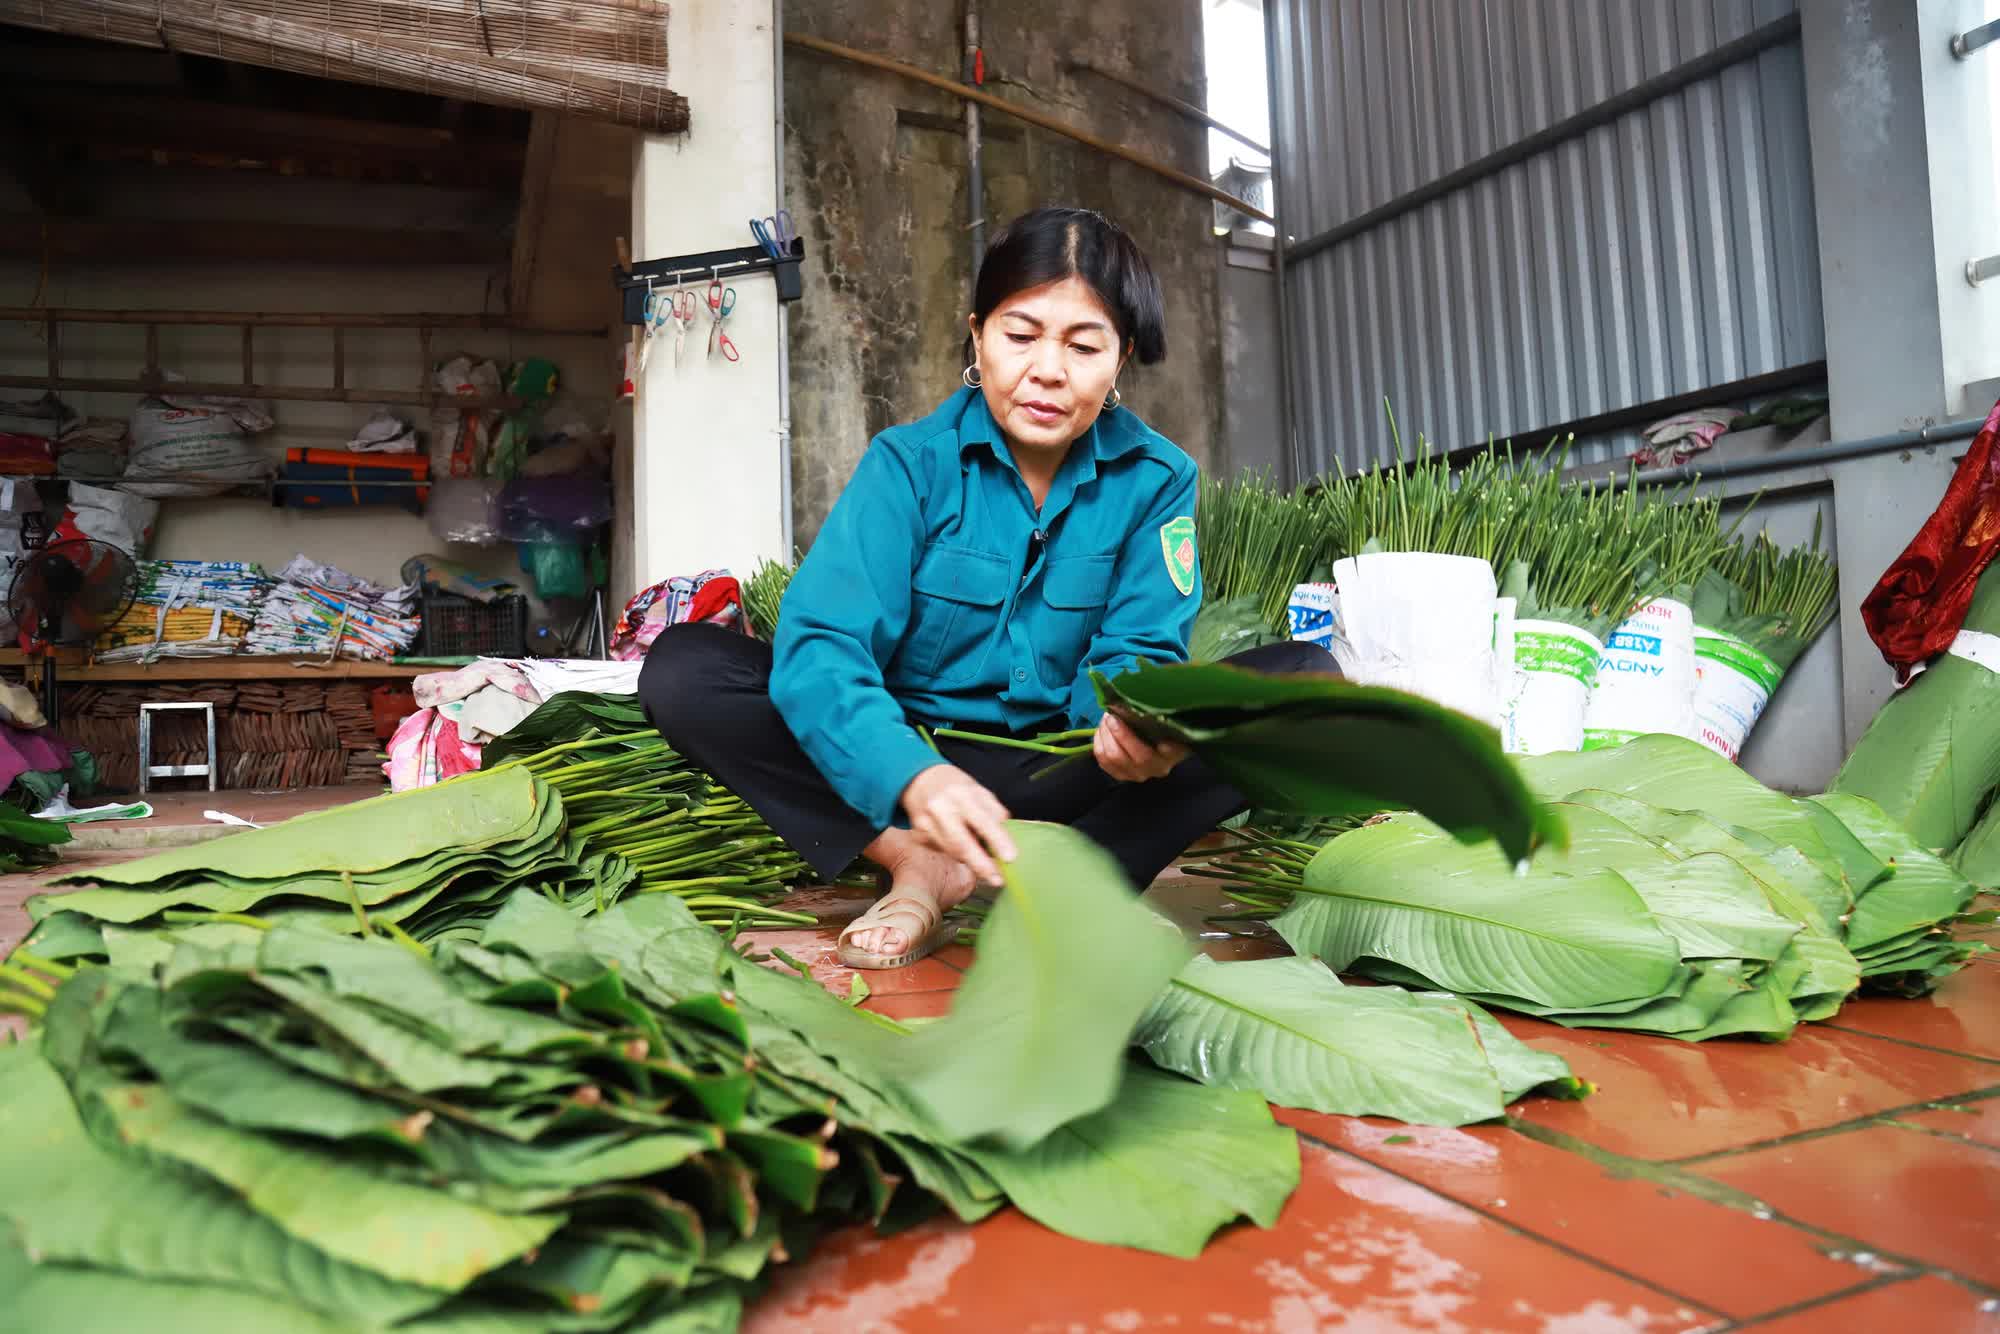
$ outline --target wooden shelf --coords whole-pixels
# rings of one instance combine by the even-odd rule
[[[443,669],[433,666],[407,665],[375,661],[339,660],[328,665],[323,660],[245,655],[199,659],[166,658],[152,664],[135,663],[89,664],[72,655],[57,655],[57,670],[64,683],[193,683],[253,680],[284,680],[325,682],[363,680],[407,680]],[[0,649],[0,667],[31,667],[28,658],[19,649]],[[38,676],[38,667],[29,669]]]

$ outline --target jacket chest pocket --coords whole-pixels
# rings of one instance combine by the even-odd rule
[[[1051,558],[1043,575],[1042,599],[1046,607],[1036,639],[1041,672],[1045,683],[1061,686],[1074,681],[1092,640],[1101,626],[1111,592],[1116,554],[1104,554]]]
[[[927,548],[914,573],[911,623],[897,657],[904,671],[944,687],[973,681],[982,664],[985,649],[1009,590],[1009,564],[1003,557],[970,549],[934,544]]]

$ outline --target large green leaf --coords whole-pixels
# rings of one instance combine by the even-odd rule
[[[1379,1115],[1422,1124],[1458,1125],[1501,1117],[1509,1100],[1527,1090],[1511,1088],[1488,1054],[1486,1039],[1515,1043],[1497,1024],[1484,1031],[1473,1025],[1474,1007],[1451,998],[1421,998],[1393,987],[1348,987],[1320,963],[1299,957],[1223,964],[1198,955],[1172,981],[1141,1022],[1134,1039],[1158,1065],[1211,1085],[1254,1092],[1279,1105],[1346,1115]],[[1551,1079],[1565,1079],[1568,1070],[1557,1057]]]
[[[1177,928],[1142,904],[1114,859],[1084,835],[1064,826],[1013,821],[1008,828],[1020,855],[1002,868],[1007,887],[982,927],[980,949],[945,1018],[894,1045],[894,1070],[940,1125],[966,1140],[989,1135],[1016,1146],[1031,1144],[1069,1120],[1094,1112],[1113,1099],[1132,1027],[1193,950]]]
[[[1741,829],[1798,849],[1831,881],[1846,886],[1847,901],[1888,870],[1866,848],[1810,804],[1769,789],[1734,764],[1696,741],[1655,733],[1610,749],[1572,753],[1552,753],[1523,760],[1521,770],[1531,789],[1545,801],[1559,801],[1583,789],[1608,791],[1671,810],[1700,812],[1733,829]]]
[[[1893,869],[1891,876],[1866,890],[1857,901],[1846,928],[1846,944],[1858,954],[1908,932],[1930,929],[1966,911],[1976,897],[1977,887],[1945,861],[1921,847],[1911,833],[1868,798],[1846,793],[1830,793],[1811,800],[1836,818]]]
[[[1544,1006],[1565,1009],[1658,997],[1680,976],[1680,951],[1627,880],[1611,870],[1572,876],[1537,865],[1523,874],[1498,873],[1490,851],[1464,846],[1420,816],[1398,815],[1334,838],[1308,865],[1301,891],[1276,921],[1276,928],[1297,953],[1321,958],[1341,972],[1361,958],[1387,960],[1412,970],[1437,987],[1459,993],[1508,994]]]
[[[347,1264],[292,1236],[221,1187],[135,1156],[110,1154],[86,1134],[65,1087],[34,1047],[0,1047],[0,1220],[0,1250],[15,1242],[47,1261],[89,1266],[164,1283],[154,1300],[169,1303],[179,1283],[226,1285],[331,1316],[385,1325],[429,1309],[441,1299],[436,1291],[386,1278],[368,1268]],[[68,1312],[60,1325],[9,1324],[20,1329],[99,1327],[84,1310]],[[19,1320],[20,1289],[0,1280],[8,1321]],[[89,1297],[89,1311],[106,1309],[102,1293]],[[147,1329],[171,1327],[153,1323],[149,1300]]]
[[[1612,815],[1588,805],[1565,803],[1557,805],[1572,836],[1567,852],[1550,852],[1539,859],[1543,868],[1579,874],[1591,871],[1616,871],[1633,886],[1661,926],[1678,940],[1683,959],[1740,959],[1770,961],[1779,958],[1801,928],[1798,922],[1774,911],[1758,883],[1741,864],[1717,852],[1677,858]]]
[[[1301,1177],[1295,1133],[1274,1123],[1263,1098],[1253,1093],[1207,1087],[1141,1067],[1128,1069],[1113,1103],[1092,1115],[1065,1125],[1026,1149],[973,1149],[973,1156],[1023,1212],[1052,1229],[1083,1240],[1138,1248],[1185,1258],[1196,1257],[1215,1230],[1241,1216],[1270,1228]]]
[[[117,865],[91,868],[59,879],[58,883],[149,885],[179,874],[221,873],[248,879],[269,880],[315,872],[357,874],[391,868],[444,848],[474,850],[522,838],[535,827],[550,796],[524,769],[506,769],[467,775],[442,784],[314,812],[271,827],[177,849]]]
[[[1466,841],[1493,838],[1511,860],[1522,860],[1540,841],[1561,841],[1561,824],[1534,800],[1492,728],[1417,696],[1384,688],[1353,685],[1334,676],[1268,676],[1220,664],[1148,666],[1096,684],[1102,702],[1150,739],[1185,743],[1257,807],[1329,817],[1413,809]]]
[[[1669,810],[1614,793],[1588,790],[1571,794],[1570,801],[1602,811],[1660,846],[1668,855],[1684,860],[1720,854],[1749,873],[1777,915],[1800,924],[1800,929],[1773,967],[1788,981],[1787,996],[1801,1021],[1829,1018],[1860,982],[1860,965],[1839,939],[1838,914],[1829,915],[1829,902],[1844,899],[1844,890],[1809,862],[1797,849],[1763,840],[1745,830],[1732,831],[1698,813]]]
[[[326,1254],[400,1281],[450,1291],[532,1249],[563,1225],[562,1215],[506,1215],[466,1203],[442,1193],[392,1180],[334,1154],[238,1131],[188,1110],[156,1086],[133,1085],[105,1091],[104,1104],[124,1140],[143,1151],[193,1167],[240,1194],[253,1209]]]
[[[24,1331],[61,1331],[65,1334],[130,1334],[137,1328],[152,1334],[214,1334],[218,1331],[256,1331],[260,1334],[356,1334],[356,1326],[348,1321],[329,1319],[285,1298],[208,1281],[154,1279],[49,1259],[34,1263],[15,1239],[0,1233],[0,1293],[4,1293],[6,1328]]]

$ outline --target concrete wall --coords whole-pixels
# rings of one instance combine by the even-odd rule
[[[808,544],[874,432],[925,414],[957,385],[969,298],[965,156],[959,99],[903,78],[790,47],[784,54],[788,203],[809,246],[804,301],[792,309],[790,332],[795,519],[799,545]],[[984,161],[988,221],[996,225],[1037,204],[1099,207],[1131,230],[1158,270],[1167,298],[1169,358],[1155,369],[1131,368],[1121,382],[1126,404],[1206,465],[1214,459],[1222,426],[1219,315],[1211,204],[1159,178],[1064,138],[988,112]],[[1194,174],[1203,174],[1207,148],[1200,126],[1065,63],[1077,54],[1153,80],[1163,89],[1200,103],[1203,70],[1200,0],[1112,0],[1090,7],[1015,0],[982,6],[989,89]],[[785,26],[956,77],[963,44],[958,0],[912,5],[885,0],[786,0]]]

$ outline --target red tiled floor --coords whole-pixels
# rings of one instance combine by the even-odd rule
[[[1526,1121],[1560,1131],[1624,1156],[1650,1160],[1670,1160],[1706,1154],[1842,1123],[1900,1107],[2000,1086],[2000,1066],[1851,1033],[1806,1025],[1782,1045],[1723,1039],[1697,1044],[1597,1030],[1566,1030],[1548,1023],[1504,1015],[1505,1026],[1537,1047],[1566,1057],[1576,1074],[1597,1084],[1598,1093],[1577,1103],[1531,1098],[1513,1109]]]
[[[1906,1128],[1875,1126],[1713,1160],[1693,1167],[1698,1174],[1744,1190],[1790,1218],[1852,1238],[1868,1246],[1944,1268],[1986,1284],[2000,1285],[2000,1153]]]
[[[898,1020],[938,1018],[947,1013],[953,1002],[955,991],[938,990],[925,992],[885,995],[870,995],[861,1007]]]
[[[1010,1210],[972,1228],[936,1222],[889,1240],[851,1230],[779,1277],[745,1322],[748,1334],[920,1334],[930,1331],[1006,1331],[1010,1334],[1076,1334],[1225,1329],[1241,1334],[1290,1334],[1294,1331],[1456,1331],[1497,1334],[1513,1331],[1675,1331],[1716,1328],[1715,1316],[1577,1259],[1353,1158],[1306,1146],[1303,1182],[1273,1230],[1238,1227],[1219,1237],[1197,1262],[1070,1241]]]
[[[806,966],[812,977],[836,995],[846,997],[854,971],[838,961],[838,930],[831,927],[745,931],[737,937],[735,948],[756,953],[770,953],[780,948]],[[955,988],[964,974],[933,956],[899,969],[863,971],[871,993],[884,996]]]
[[[2000,968],[1967,967],[1945,978],[1933,994],[1920,998],[1866,997],[1848,1002],[1828,1026],[1880,1035],[2000,1062]],[[1995,1082],[2000,1084],[2000,1066],[1995,1066]]]
[[[1974,1102],[1948,1103],[1936,1109],[1898,1113],[1892,1118],[1897,1122],[1968,1139],[2000,1150],[2000,1098],[1989,1098]]]
[[[1854,1287],[1877,1271],[1831,1258],[1803,1231],[1642,1179],[1618,1177],[1591,1160],[1495,1125],[1459,1129],[1407,1126],[1388,1121],[1279,1110],[1278,1119],[1462,1203],[1478,1208],[1591,1259],[1740,1319]],[[1740,1263],[1747,1253],[1759,1257],[1754,1269]]]
[[[1926,1275],[1897,1281],[1770,1321],[1743,1326],[1760,1334],[1843,1334],[1847,1331],[1881,1331],[1921,1331],[1925,1334],[1993,1334],[2000,1329],[2000,1316],[1988,1309],[1989,1299],[1941,1278]]]

